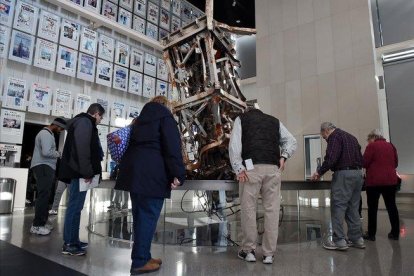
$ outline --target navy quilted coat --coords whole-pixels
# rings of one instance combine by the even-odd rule
[[[150,197],[165,198],[169,198],[171,194],[171,190],[170,186],[175,176],[182,184],[185,179],[185,169],[182,156],[181,147],[181,139],[177,125],[171,112],[164,106],[158,103],[149,102],[145,105],[141,113],[135,122],[132,129],[131,138],[128,148],[119,166],[119,172],[115,188],[116,189],[128,191]]]

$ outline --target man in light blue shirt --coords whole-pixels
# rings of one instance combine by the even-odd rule
[[[56,118],[50,125],[43,128],[37,135],[35,139],[35,146],[31,166],[37,185],[37,197],[35,205],[35,215],[32,226],[30,230],[31,233],[41,235],[48,235],[53,228],[51,225],[47,224],[48,216],[48,201],[55,177],[55,173],[57,160],[62,155],[56,150],[55,134],[58,134],[66,128],[66,121],[61,118]]]

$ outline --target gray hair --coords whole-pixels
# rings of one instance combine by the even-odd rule
[[[329,122],[323,122],[321,125],[320,130],[321,128],[321,131],[336,129],[337,128],[333,123]]]
[[[375,129],[371,131],[368,135],[368,139],[374,139],[374,140],[378,139],[382,139],[384,138],[381,130],[379,129]]]

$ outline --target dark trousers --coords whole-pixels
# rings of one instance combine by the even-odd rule
[[[50,167],[51,166],[45,165],[39,165],[32,168],[37,185],[37,197],[35,205],[35,216],[33,222],[33,226],[43,226],[46,224],[48,217],[48,206],[49,198],[55,177],[55,170]]]
[[[87,192],[86,191],[82,192],[79,191],[79,179],[72,179],[71,183],[68,185],[69,197],[65,216],[64,229],[63,237],[66,244],[79,244],[79,230],[80,226],[81,212],[83,208]]]
[[[156,229],[157,221],[158,221],[164,200],[163,198],[151,198],[134,193],[130,193],[132,205],[133,222],[134,240],[131,257],[132,261],[132,268],[138,268],[143,266],[151,259],[151,255],[150,251],[151,247],[151,243]]]
[[[391,233],[396,236],[400,235],[399,234],[399,216],[398,211],[395,200],[396,196],[396,186],[378,186],[374,187],[368,187],[366,188],[368,208],[368,234],[375,237],[377,229],[377,217],[378,203],[381,194],[383,198],[388,212],[389,218],[391,225]]]

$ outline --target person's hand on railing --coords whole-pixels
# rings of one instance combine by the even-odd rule
[[[316,172],[312,175],[311,179],[312,181],[316,181],[320,180],[321,177],[318,172]]]
[[[174,178],[173,184],[172,182],[171,185],[171,189],[174,189],[178,187],[178,185],[179,187],[181,183],[180,182],[177,178]]]

